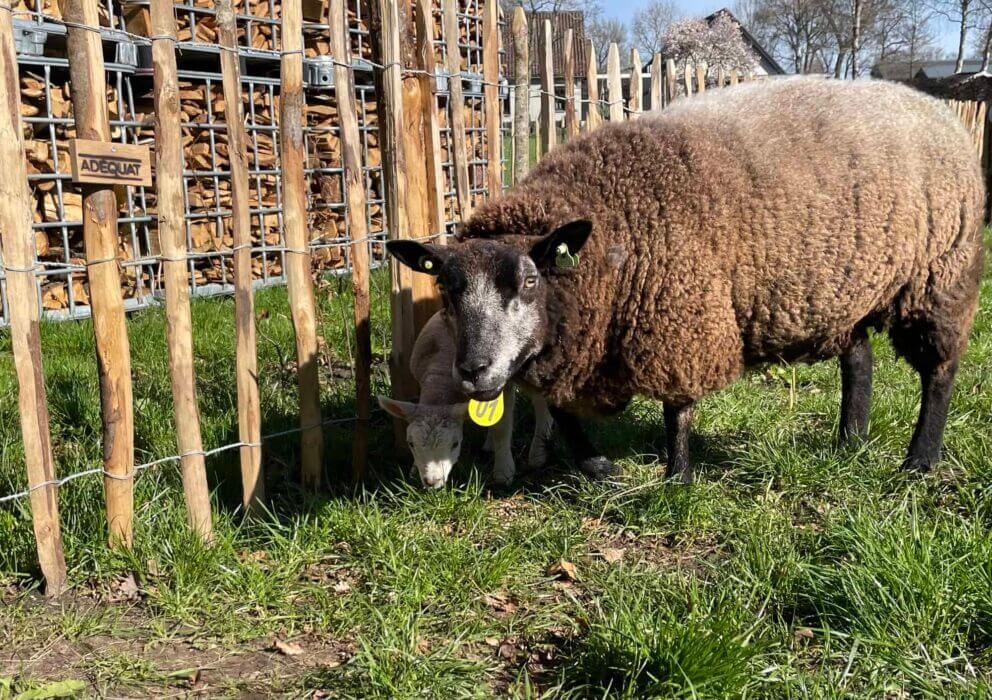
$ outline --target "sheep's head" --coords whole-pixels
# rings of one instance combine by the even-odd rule
[[[388,251],[401,262],[416,271],[437,276],[444,304],[445,315],[456,342],[456,352],[451,374],[467,397],[479,400],[493,400],[529,360],[545,346],[547,330],[547,283],[545,274],[562,254],[575,256],[585,243],[591,231],[591,222],[576,221],[559,228],[523,249],[492,239],[469,239],[456,246],[434,246],[400,240],[387,243]]]
[[[382,408],[392,415],[407,421],[407,441],[414,456],[414,460],[423,485],[429,488],[442,488],[459,457],[463,432],[463,420],[467,412],[467,403],[435,406],[398,401],[379,395],[378,400]]]

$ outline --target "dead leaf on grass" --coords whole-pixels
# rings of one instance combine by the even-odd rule
[[[601,551],[602,558],[608,563],[615,563],[621,561],[623,558],[626,550],[623,548],[603,548]]]
[[[497,613],[506,614],[511,614],[517,610],[518,605],[504,595],[498,593],[490,595],[488,594],[484,596],[484,603]]]
[[[547,574],[560,580],[571,581],[576,581],[578,578],[577,569],[575,564],[564,559],[559,559],[556,563],[550,566],[547,570]]]
[[[276,639],[273,644],[274,649],[286,656],[297,656],[305,653],[304,649],[299,645],[294,643]]]
[[[342,594],[350,591],[352,588],[349,582],[343,580],[337,582],[332,586],[332,590],[337,593]]]

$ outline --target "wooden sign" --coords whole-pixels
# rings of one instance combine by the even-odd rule
[[[72,171],[72,180],[77,183],[133,185],[152,186],[152,171],[150,154],[148,146],[132,145],[80,139],[71,139],[70,144],[70,155]]]

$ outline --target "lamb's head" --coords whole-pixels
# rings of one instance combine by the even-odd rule
[[[398,401],[379,395],[378,400],[382,408],[392,415],[407,421],[407,441],[414,456],[414,460],[423,485],[429,488],[442,488],[459,457],[463,432],[463,420],[467,412],[467,404],[461,403],[452,405],[434,406]]]
[[[547,339],[547,271],[556,265],[556,260],[561,254],[576,255],[585,243],[591,231],[591,222],[576,221],[559,228],[522,248],[489,238],[470,239],[454,246],[434,246],[400,240],[387,242],[389,253],[415,271],[437,276],[444,305],[445,316],[457,345],[451,374],[467,397],[479,400],[493,400],[528,360],[543,348]]]

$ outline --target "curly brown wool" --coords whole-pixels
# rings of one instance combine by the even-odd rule
[[[663,400],[671,411],[670,431],[686,423],[678,409],[734,381],[745,367],[769,361],[815,360],[841,355],[845,381],[846,433],[862,433],[865,427],[871,367],[866,328],[887,328],[897,351],[922,374],[924,407],[906,465],[926,468],[937,459],[957,359],[966,344],[976,305],[983,258],[981,231],[985,188],[974,146],[959,120],[941,103],[911,89],[883,82],[793,78],[743,85],[684,100],[656,115],[605,127],[555,149],[510,193],[479,208],[461,232],[463,240],[498,237],[509,242],[544,233],[575,219],[591,219],[594,229],[576,268],[555,271],[550,280],[548,343],[524,376],[557,406],[577,415],[618,411],[636,394]]]

